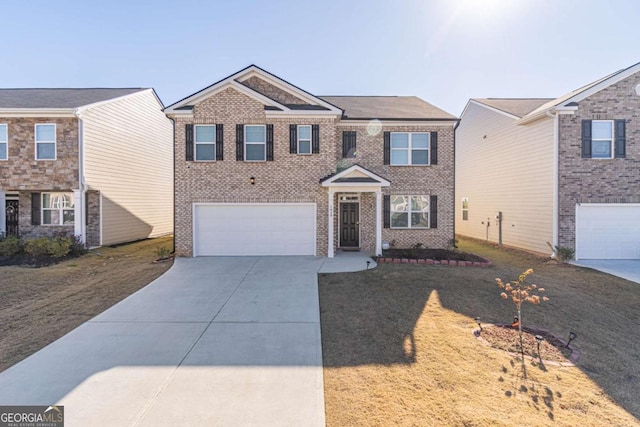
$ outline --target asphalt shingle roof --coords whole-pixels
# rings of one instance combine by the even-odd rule
[[[344,110],[344,119],[375,119],[408,120],[457,120],[457,117],[438,108],[415,96],[320,96],[320,98]]]
[[[75,108],[94,103],[120,97],[144,90],[146,88],[48,88],[44,89],[36,88],[27,88],[25,89],[0,89],[0,108]]]
[[[472,100],[486,105],[521,118],[542,105],[554,99],[552,98],[475,98]]]

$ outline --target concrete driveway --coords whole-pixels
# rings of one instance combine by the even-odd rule
[[[571,264],[584,267],[590,268],[632,281],[640,284],[640,260],[581,260],[577,261],[572,261]]]
[[[220,257],[210,258],[178,259],[169,271],[149,285],[18,364],[0,373],[0,405],[64,405],[66,426],[200,426],[205,425],[324,426],[322,358],[317,280],[317,272],[354,271],[376,266],[369,258],[351,257],[330,259],[318,257]]]

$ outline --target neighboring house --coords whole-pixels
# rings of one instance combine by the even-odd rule
[[[552,253],[546,242],[575,250],[575,259],[640,259],[640,63],[612,74],[556,99],[471,99],[466,106],[456,133],[456,233],[546,254]]]
[[[175,123],[175,235],[176,253],[181,256],[226,255],[315,255],[332,257],[337,250],[360,250],[380,255],[383,240],[407,248],[419,243],[432,248],[446,247],[453,237],[453,193],[454,187],[453,128],[457,121],[455,117],[415,97],[315,96],[255,66],[250,66],[166,108],[165,112]]]
[[[163,106],[152,89],[133,88],[121,89],[92,88],[88,89],[0,89],[0,229],[0,233],[28,237],[61,233],[75,234],[89,246],[109,245],[172,233],[173,223],[173,172],[172,125],[162,111]]]

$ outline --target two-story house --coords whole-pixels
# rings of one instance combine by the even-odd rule
[[[162,111],[164,107],[152,89],[132,88],[120,89],[93,88],[89,89],[0,89],[0,222],[0,233],[28,237],[61,233],[76,235],[89,246],[109,245],[172,233],[173,226],[173,166],[172,125]]]
[[[357,250],[380,254],[383,240],[398,247],[409,247],[419,243],[432,248],[446,247],[453,238],[454,142],[455,117],[416,97],[319,96],[313,95],[258,67],[252,65],[166,108],[165,112],[175,122],[175,252],[181,256],[228,255],[315,255],[332,257],[339,250]]]
[[[636,64],[591,83],[556,99],[471,99],[466,105],[456,132],[456,233],[542,253],[550,254],[547,242],[575,250],[575,259],[640,259],[640,64]]]

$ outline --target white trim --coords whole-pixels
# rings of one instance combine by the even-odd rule
[[[431,229],[431,204],[430,195],[426,194],[391,194],[389,198],[398,197],[408,197],[407,211],[406,212],[408,216],[407,219],[407,227],[393,227],[393,204],[391,199],[390,203],[390,225],[389,229],[397,229],[401,230],[405,229],[414,230],[422,230]],[[412,213],[411,206],[411,197],[428,197],[428,225],[425,227],[417,227],[411,226],[411,217]],[[425,212],[423,211],[417,211],[420,212]]]
[[[69,190],[67,191],[46,191],[39,193],[40,197],[40,226],[69,226],[72,224],[64,224],[64,211],[71,211],[72,209],[68,208],[64,208],[64,205],[57,208],[45,208],[44,199],[44,195],[49,195],[50,198],[52,194],[59,194],[66,195],[70,194],[74,204],[73,212],[74,214],[74,223],[73,221],[74,231],[77,223],[76,218],[77,209],[76,202],[76,196],[75,192],[79,190]],[[50,212],[57,211],[59,214],[59,218],[58,223],[44,224],[44,212],[49,210]]]
[[[36,161],[52,161],[57,160],[57,123],[35,123],[34,126],[34,149],[35,147],[34,157]],[[54,126],[54,141],[38,141],[37,134],[37,130],[38,126]],[[40,143],[45,144],[49,144],[54,143],[54,158],[50,159],[42,159],[38,158],[38,144]]]
[[[99,238],[99,246],[103,246],[103,194],[101,190],[99,193],[100,198],[99,203],[100,201],[99,228],[100,235]]]
[[[580,235],[578,227],[579,222],[580,218],[580,207],[584,206],[585,207],[640,207],[640,203],[575,203],[575,220],[574,224],[575,238],[574,249],[575,259],[577,262],[580,258],[577,256],[579,255],[578,244],[582,236]]]
[[[469,105],[472,103],[476,105],[484,108],[494,112],[516,120],[522,118],[518,116],[499,109],[488,105],[476,100],[477,99],[469,99],[460,117],[463,117]]]
[[[373,120],[380,122],[384,126],[391,127],[396,126],[409,127],[413,126],[418,127],[454,127],[457,121],[430,121],[426,120],[406,121],[397,120],[399,121],[380,119],[371,119],[369,120],[341,120],[336,125],[340,127],[347,126],[369,126]]]
[[[602,160],[607,160],[615,158],[615,124],[614,120],[607,119],[603,120],[591,120],[591,159]],[[610,123],[611,127],[611,139],[595,139],[594,135],[593,123],[601,123],[606,122]],[[594,157],[594,152],[593,145],[594,141],[599,142],[597,141],[603,142],[610,141],[609,147],[610,151],[610,157]]]
[[[310,155],[313,153],[312,140],[313,140],[312,133],[312,125],[297,125],[296,132],[296,154],[301,155]],[[300,150],[300,144],[301,140],[300,135],[300,128],[302,127],[309,128],[309,139],[308,137],[309,144],[309,152],[307,153],[301,153]],[[301,141],[307,141],[307,139],[305,139]]]
[[[0,161],[8,161],[9,154],[8,135],[8,124],[6,123],[0,123],[0,127],[4,126],[5,130],[4,135],[4,142],[0,140],[0,144],[2,144],[6,145],[6,157],[4,158],[0,158]]]
[[[378,256],[382,255],[382,195],[382,191],[376,191],[376,244],[375,255]]]
[[[429,132],[390,132],[390,136],[389,147],[390,150],[389,155],[389,166],[430,166],[431,150],[431,136]],[[402,151],[406,150],[408,155],[407,164],[393,164],[393,151],[394,151],[392,138],[394,134],[408,134],[408,146],[406,149],[402,148],[398,148],[394,149],[397,151],[401,150]],[[413,163],[412,159],[413,145],[413,134],[424,134],[428,136],[428,148],[417,148],[414,150],[427,151],[428,156],[426,164],[417,164]]]
[[[557,247],[559,240],[559,143],[559,114],[554,114],[554,124],[553,133],[554,131],[553,142],[554,145],[553,150],[553,191],[552,214],[552,235],[553,245]]]
[[[266,202],[262,203],[256,202],[250,202],[246,203],[240,202],[236,203],[222,202],[192,202],[192,225],[191,229],[192,243],[192,257],[197,257],[196,249],[197,245],[196,223],[196,207],[199,206],[314,206],[314,212],[313,226],[314,232],[314,252],[313,256],[317,256],[317,235],[318,231],[317,224],[317,203],[313,202],[282,202],[284,203]]]
[[[77,189],[72,190],[73,194],[74,204],[74,236],[81,236],[83,243],[85,240],[83,232],[84,206],[84,192]]]
[[[244,142],[243,140],[244,150],[243,148],[244,154],[244,162],[267,162],[267,129],[266,125],[262,124],[245,124],[243,127],[243,134]],[[247,144],[252,145],[260,145],[261,143],[252,142],[248,143],[246,136],[247,128],[248,126],[261,127],[264,129],[264,143],[262,144],[264,147],[264,158],[260,160],[247,160]]]
[[[321,183],[321,186],[326,187],[387,187],[391,185],[389,181],[358,165],[353,165]],[[357,171],[380,182],[373,183],[364,183],[360,182],[354,183],[336,183],[334,181],[352,173],[353,171]],[[362,192],[361,190],[353,190],[352,192]],[[368,189],[363,192],[373,191]],[[346,192],[350,192],[349,190],[343,190]]]
[[[335,194],[336,194],[333,190],[329,189],[328,194],[328,249],[327,254],[328,258],[334,258],[334,224],[335,212],[334,214],[335,206]]]
[[[74,109],[64,108],[0,108],[0,117],[70,117],[74,117]]]
[[[216,162],[217,128],[215,124],[194,124],[193,141],[194,145],[193,150],[193,156],[194,162]],[[212,127],[214,131],[213,134],[213,141],[202,142],[198,143],[197,138],[197,127]],[[197,145],[213,145],[213,159],[207,159],[199,160],[197,157]]]

